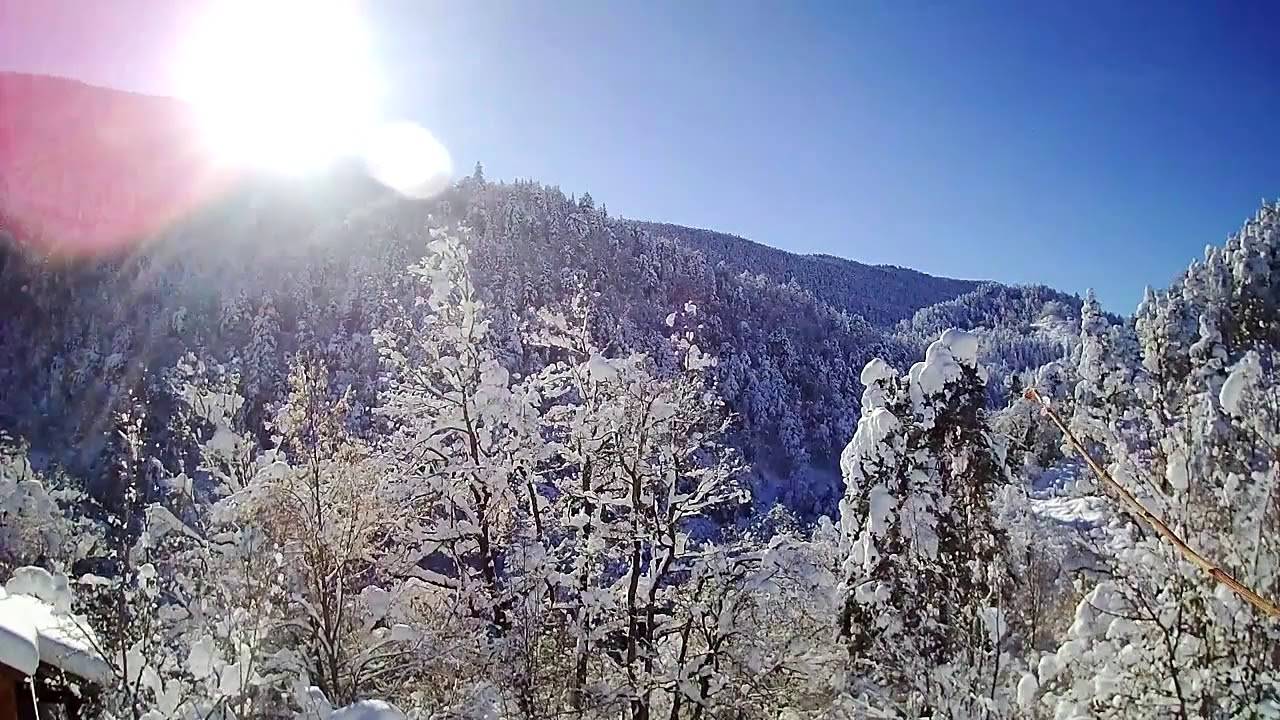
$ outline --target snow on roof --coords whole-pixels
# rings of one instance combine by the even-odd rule
[[[78,677],[101,684],[109,682],[112,677],[111,668],[96,648],[100,647],[94,634],[84,618],[71,613],[71,597],[65,576],[55,576],[40,568],[24,567],[18,569],[0,592],[0,661],[29,675],[34,674],[40,663],[46,663]]]
[[[38,640],[35,627],[22,614],[10,611],[4,590],[0,588],[0,664],[13,668],[27,675],[34,674],[39,664]]]

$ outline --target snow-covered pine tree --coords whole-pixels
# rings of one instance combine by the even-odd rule
[[[1081,342],[1077,373],[1079,378],[1074,393],[1075,404],[1071,422],[1071,429],[1087,446],[1095,456],[1099,448],[1104,447],[1108,436],[1107,428],[1108,424],[1104,411],[1107,406],[1105,389],[1107,352],[1106,336],[1109,325],[1091,288],[1085,296],[1081,309]]]
[[[1110,451],[1125,448],[1125,443],[1114,442],[1121,436],[1132,437],[1145,423],[1138,399],[1138,394],[1150,391],[1139,360],[1137,340],[1131,327],[1125,324],[1111,324],[1103,313],[1094,293],[1090,289],[1082,305],[1080,347],[1077,365],[1073,402],[1070,406],[1070,429],[1094,458],[1105,465],[1115,461],[1124,463],[1125,455],[1113,456]]]
[[[1003,452],[993,441],[984,423],[985,374],[977,362],[978,339],[970,334],[949,329],[929,347],[925,359],[903,377],[882,361],[874,360],[864,369],[863,417],[842,459],[847,488],[840,515],[850,553],[844,571],[844,608],[837,625],[851,657],[849,694],[867,693],[871,702],[911,716],[965,717],[1005,703],[1009,671],[1000,648],[1010,626],[1004,610],[1009,575],[1000,555],[1004,538],[991,507],[996,491],[1006,480]]]

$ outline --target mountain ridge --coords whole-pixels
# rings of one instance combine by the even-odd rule
[[[185,354],[236,368],[247,401],[242,411],[268,442],[266,424],[282,396],[289,362],[300,353],[322,356],[334,371],[332,382],[353,392],[352,426],[373,433],[382,372],[372,338],[417,292],[407,269],[428,252],[429,228],[446,222],[470,226],[470,266],[490,314],[499,355],[513,373],[534,372],[548,360],[520,342],[520,328],[541,309],[562,306],[584,291],[593,294],[593,333],[610,352],[646,352],[662,367],[672,367],[665,319],[676,307],[699,307],[699,345],[719,358],[716,387],[738,418],[732,439],[741,454],[762,472],[757,494],[765,502],[781,502],[804,512],[831,512],[840,490],[835,464],[858,419],[862,365],[875,356],[904,368],[919,358],[939,322],[985,327],[992,402],[1002,399],[1005,380],[1067,353],[1060,337],[1046,338],[1035,326],[1050,301],[1069,324],[1079,301],[1057,291],[982,283],[801,255],[722,233],[611,217],[588,198],[569,198],[559,188],[530,181],[490,182],[477,175],[463,178],[435,199],[413,200],[378,191],[350,167],[298,183],[246,177],[143,238],[50,264],[43,243],[23,241],[23,226],[7,225],[15,240],[0,248],[0,301],[11,311],[0,320],[0,384],[13,390],[0,399],[0,428],[25,438],[57,438],[64,447],[45,448],[77,473],[92,473],[104,450],[104,432],[130,397],[155,397],[153,426],[165,433],[163,374]],[[127,192],[130,175],[120,176],[115,191]],[[10,171],[0,193],[19,181]],[[51,193],[79,188],[53,183]],[[79,121],[92,126],[92,112]]]
[[[796,279],[803,286],[821,294],[838,307],[861,315],[873,324],[888,325],[908,317],[920,308],[976,290],[984,281],[963,280],[938,276],[899,266],[875,265],[827,254],[798,254],[736,235],[700,228],[693,228],[667,223],[646,221],[636,223],[659,234],[665,234],[681,240],[715,258],[746,271],[765,274],[780,282]],[[869,296],[854,292],[855,288],[869,283],[882,290],[889,289],[894,293],[890,298]],[[835,264],[841,272],[837,277],[818,269]],[[915,293],[903,292],[909,283]]]

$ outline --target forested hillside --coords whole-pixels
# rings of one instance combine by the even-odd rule
[[[978,287],[980,282],[936,277],[905,268],[867,265],[852,260],[824,255],[797,255],[732,235],[662,223],[641,222],[636,225],[650,230],[655,234],[674,239],[702,252],[714,265],[722,264],[734,271],[763,275],[778,283],[795,283],[832,306],[861,316],[873,325],[887,326],[906,318],[923,307],[953,299]]]
[[[539,311],[591,293],[593,338],[609,350],[649,353],[666,369],[675,362],[665,348],[668,316],[690,302],[700,308],[697,329],[702,347],[719,358],[716,386],[735,416],[729,440],[757,469],[756,492],[764,504],[781,501],[802,513],[832,512],[840,489],[834,471],[838,454],[858,418],[861,365],[874,356],[905,366],[945,324],[983,330],[983,357],[994,369],[991,400],[1002,403],[1010,376],[1063,356],[1074,337],[1041,332],[1036,324],[1047,313],[1073,323],[1078,300],[1053,291],[946,280],[906,270],[792,255],[727,236],[611,218],[586,195],[577,201],[555,188],[531,182],[493,183],[476,174],[433,201],[410,201],[381,192],[355,173],[342,172],[303,188],[265,180],[245,183],[131,253],[74,261],[46,261],[7,245],[0,285],[9,312],[0,322],[0,377],[12,389],[0,403],[3,425],[77,473],[91,473],[103,460],[103,428],[128,393],[165,393],[153,380],[186,353],[241,369],[245,416],[256,428],[283,398],[285,371],[294,355],[320,352],[335,374],[335,382],[353,391],[352,428],[366,434],[381,381],[372,335],[412,292],[402,270],[425,254],[427,220],[467,224],[475,282],[491,309],[501,359],[510,372],[533,373],[547,362],[542,352],[525,347],[518,330]],[[893,326],[927,299],[946,299]],[[170,401],[158,396],[151,405],[163,413]]]
[[[1280,381],[1280,205],[1270,205],[1125,318],[1052,288],[954,280],[823,257],[797,256],[727,235],[612,217],[590,197],[531,181],[493,182],[477,169],[430,200],[394,195],[351,166],[306,181],[247,176],[118,208],[105,229],[85,220],[117,196],[91,194],[49,216],[43,201],[84,191],[74,174],[40,193],[14,164],[0,168],[0,204],[0,602],[42,611],[61,632],[58,665],[40,668],[42,687],[83,705],[89,716],[195,720],[550,720],[559,717],[695,720],[1210,718],[1280,717]],[[145,177],[184,182],[181,164]]]
[[[698,272],[700,253],[619,225],[541,185],[494,186],[471,178],[440,204],[349,217],[231,264],[211,285],[172,254],[77,275],[11,259],[4,270],[24,311],[6,324],[5,346],[19,436],[0,442],[0,567],[9,594],[40,603],[79,631],[62,639],[90,659],[97,690],[75,685],[90,712],[144,718],[547,718],[1055,718],[1271,718],[1280,713],[1280,492],[1280,384],[1275,376],[1280,329],[1280,205],[1269,207],[1119,323],[1086,296],[1070,354],[1024,374],[1028,392],[992,410],[983,333],[944,329],[908,369],[874,356],[858,370],[858,419],[839,458],[844,493],[832,517],[809,521],[759,499],[741,445],[752,437],[719,395],[738,339],[724,292],[791,300],[818,318],[849,318],[805,293],[766,295],[775,285]],[[949,317],[991,318],[991,309],[1027,296],[982,287],[933,314],[924,312],[876,347],[909,350],[907,337]],[[82,442],[100,436],[95,473],[77,478],[53,466],[59,422]],[[561,243],[533,255],[570,271],[508,272],[532,262],[501,234],[536,230],[562,223]],[[1050,338],[1066,333],[1065,309],[1053,298],[1028,325]],[[643,298],[676,301],[672,311],[630,308]],[[146,301],[126,315],[108,290]],[[621,271],[645,279],[628,288],[607,280]],[[87,389],[95,410],[79,415],[77,397]],[[515,212],[547,201],[543,216]],[[1081,451],[1107,475],[1086,472]]]
[[[984,3],[650,3],[0,0],[0,69],[0,116],[0,720],[1280,720],[1280,201],[1240,205],[1276,187],[1280,3],[990,6]],[[749,231],[750,238],[671,223],[678,215]],[[1102,307],[1151,280],[1137,307]]]

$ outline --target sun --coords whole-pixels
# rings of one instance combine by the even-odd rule
[[[383,80],[374,61],[368,27],[357,3],[343,0],[210,0],[194,21],[175,65],[177,94],[193,106],[203,139],[215,157],[228,163],[290,174],[303,174],[322,169],[340,157],[358,154],[378,127]]]

